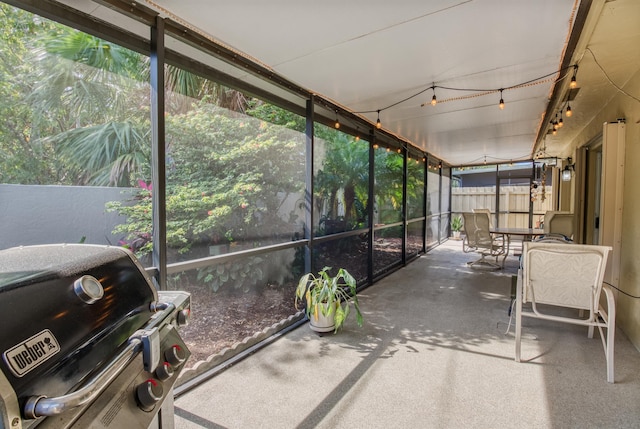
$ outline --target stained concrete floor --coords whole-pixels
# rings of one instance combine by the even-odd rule
[[[352,321],[337,335],[318,336],[305,325],[288,333],[276,341],[176,399],[175,427],[179,429],[204,428],[401,428],[640,428],[640,354],[619,329],[616,334],[615,357],[615,384],[606,383],[605,356],[597,333],[592,340],[587,338],[586,328],[532,319],[524,319],[523,338],[523,363],[514,362],[514,328],[509,319],[511,276],[517,269],[517,258],[510,256],[503,271],[470,269],[466,263],[474,257],[461,252],[461,242],[449,241],[360,293],[366,323],[361,329]]]

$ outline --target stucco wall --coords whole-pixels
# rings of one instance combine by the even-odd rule
[[[621,246],[621,268],[620,289],[634,296],[640,296],[640,169],[636,166],[640,165],[640,102],[612,88],[616,94],[588,124],[571,144],[572,149],[582,146],[601,133],[604,122],[613,122],[618,118],[626,118],[625,159],[625,166],[622,221],[623,231]],[[618,325],[640,351],[640,300],[619,293],[617,297]],[[623,87],[624,91],[637,97],[640,95],[640,71]]]
[[[21,245],[63,243],[78,243],[84,238],[84,242],[92,244],[117,244],[119,239],[111,233],[114,226],[127,220],[114,213],[106,213],[105,202],[126,199],[131,190],[126,188],[86,187],[24,185],[12,185],[2,184],[0,188],[0,249]]]

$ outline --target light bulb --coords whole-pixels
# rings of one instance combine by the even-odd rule
[[[573,113],[570,105],[567,105],[566,114],[567,117],[571,117]]]
[[[577,82],[575,74],[574,76],[572,76],[570,83],[570,88],[574,89],[575,88],[577,87]]]
[[[502,110],[504,109],[505,105],[504,101],[501,97],[499,104],[499,108]]]
[[[379,129],[381,128],[381,124],[380,119],[378,119],[376,124],[376,128]]]
[[[561,116],[558,122],[558,128],[562,128],[564,124],[563,121],[562,117]]]
[[[437,104],[437,99],[435,94],[434,94],[431,101],[431,105],[434,106]]]
[[[378,149],[379,147],[379,146],[376,142],[373,146],[373,149]]]
[[[339,129],[340,127],[340,122],[338,121],[336,121],[334,125],[336,129]]]

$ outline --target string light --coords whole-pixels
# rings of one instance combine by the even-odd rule
[[[432,84],[432,85],[389,105],[379,109],[354,112],[360,114],[373,113],[377,113],[376,129],[380,129],[382,126],[380,119],[380,112],[396,106],[418,96],[431,89],[433,92],[431,103],[434,107],[437,103],[464,100],[483,96],[500,92],[500,100],[499,107],[503,110],[505,105],[503,95],[503,91],[529,87],[546,83],[557,81],[557,74],[571,68],[575,69],[570,84],[571,88],[577,87],[577,82],[576,77],[578,65],[576,64],[567,66],[548,74],[514,85],[497,89],[465,88],[449,87]],[[462,91],[475,93],[458,97],[454,97],[443,100],[438,100],[435,93],[436,88],[454,91]],[[567,110],[567,116],[570,116],[570,109]],[[421,107],[425,106],[428,103],[422,103]]]
[[[378,143],[374,143],[373,145],[373,149],[376,150],[380,147],[379,146]]]
[[[577,65],[574,65],[574,72],[569,85],[571,89],[575,89],[577,86],[577,80],[576,78],[578,67]]]
[[[567,107],[565,112],[567,117],[571,117],[573,113],[571,108],[570,104],[567,104]]]
[[[564,124],[562,116],[562,109],[560,112],[560,117],[558,123],[558,127],[561,128],[562,128]]]
[[[336,120],[334,125],[336,129],[339,129],[340,127],[340,123],[338,117],[338,110],[335,111],[336,115]]]

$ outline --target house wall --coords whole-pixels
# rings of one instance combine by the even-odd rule
[[[585,127],[579,135],[571,142],[571,146],[574,150],[586,144],[592,139],[601,133],[605,122],[613,122],[620,118],[626,118],[625,159],[625,167],[623,201],[621,255],[621,274],[619,288],[623,291],[634,296],[640,296],[640,189],[638,185],[640,181],[640,169],[636,167],[640,164],[640,102],[618,91],[612,87],[616,94]],[[640,299],[630,297],[622,293],[617,293],[617,320],[618,326],[629,338],[640,351]],[[640,92],[640,70],[623,87],[624,91],[637,97]]]
[[[124,222],[126,218],[105,210],[105,204],[109,201],[125,201],[131,198],[132,188],[24,185],[0,184],[0,249],[23,245],[84,242],[90,244],[117,245],[120,238],[112,234],[114,226]]]

